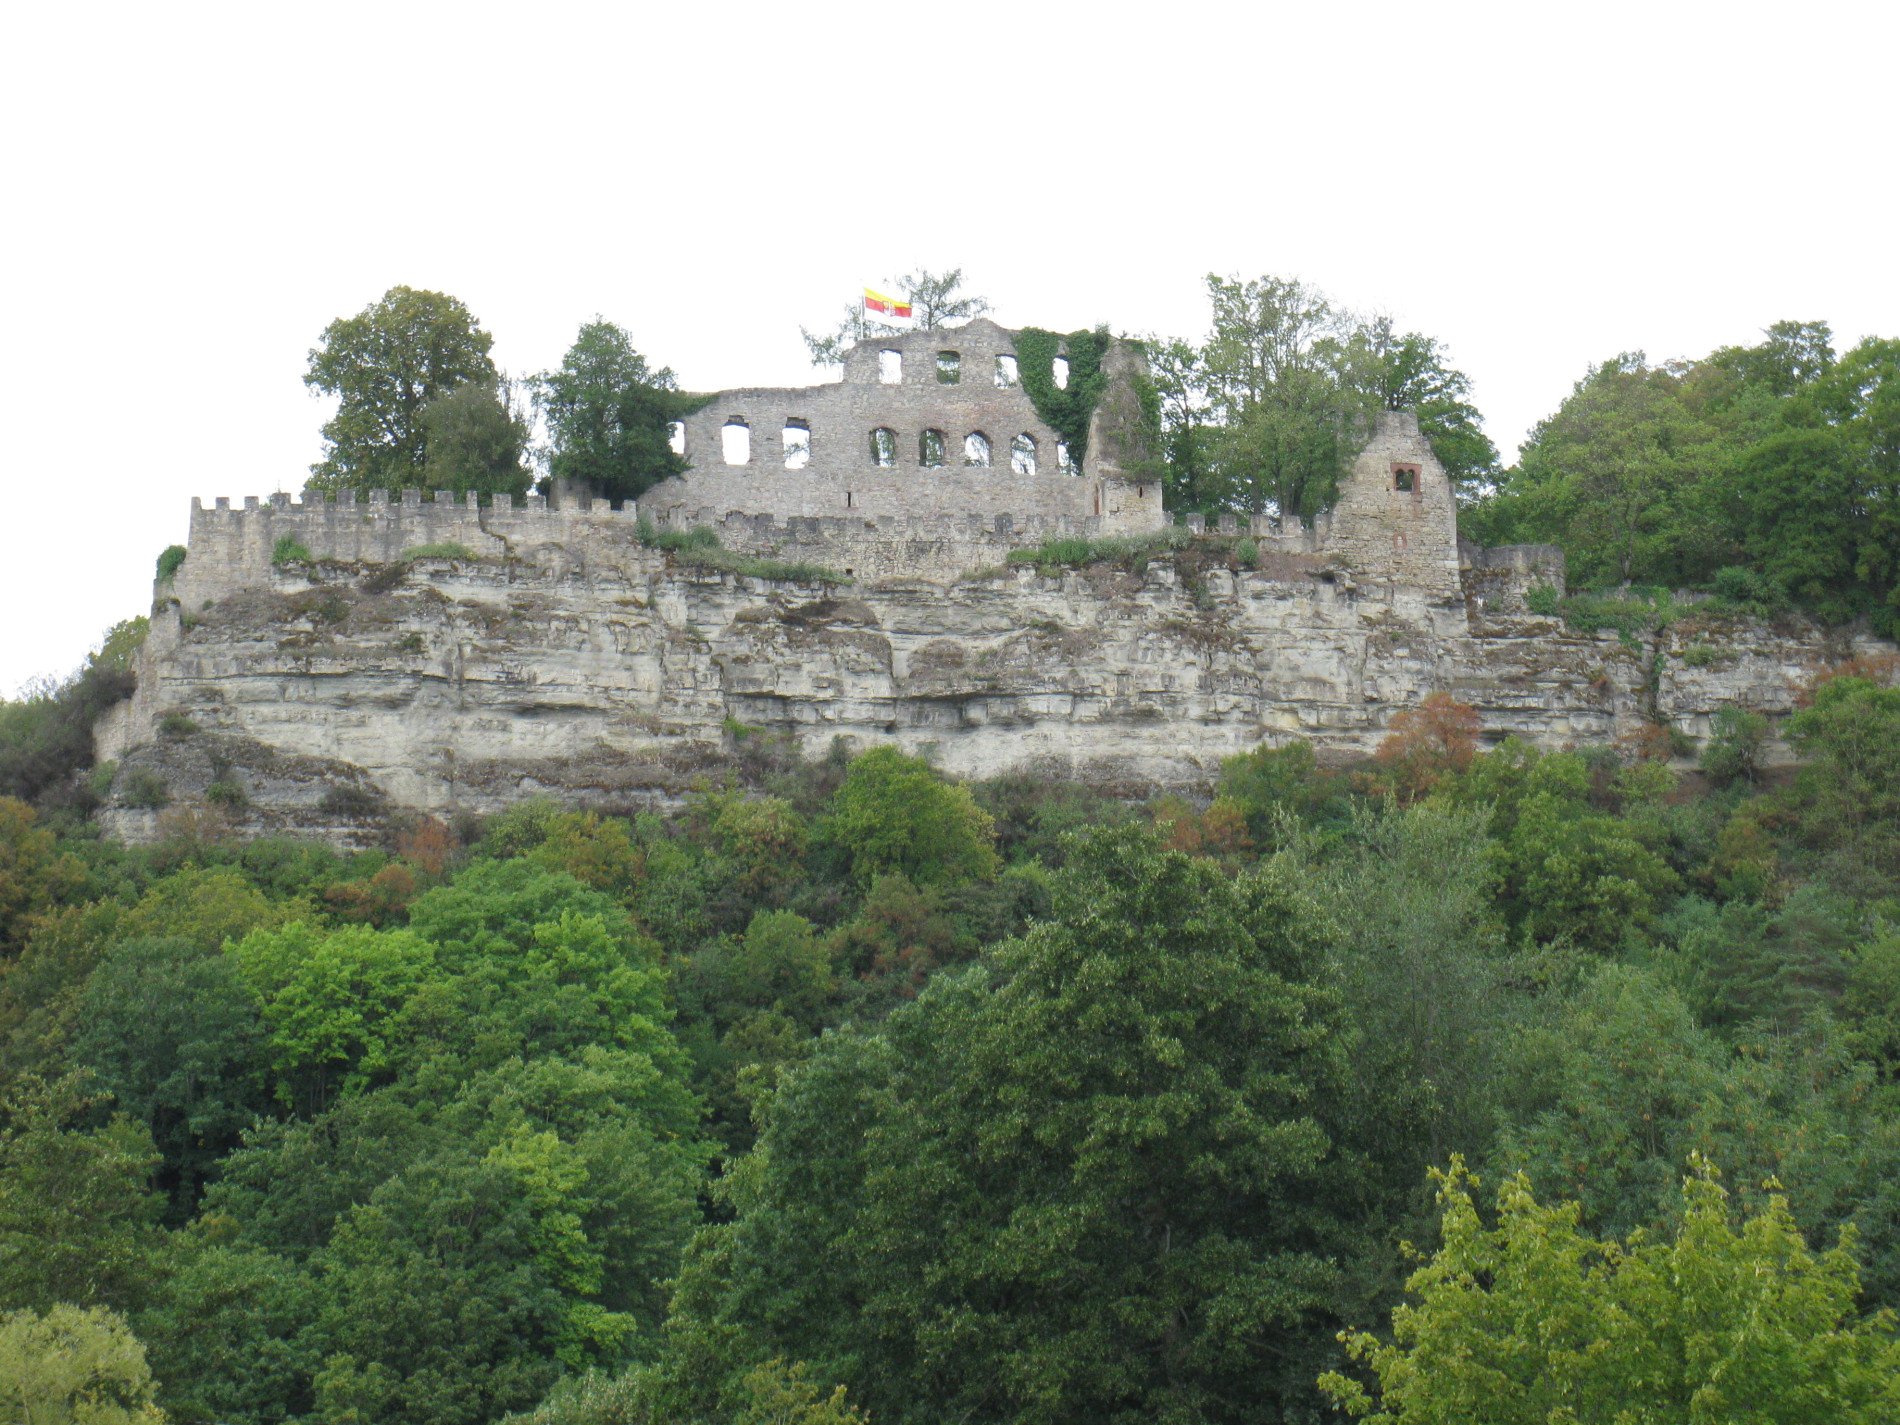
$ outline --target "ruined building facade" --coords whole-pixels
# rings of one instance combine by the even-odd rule
[[[1441,691],[1477,709],[1486,739],[1517,735],[1548,747],[1609,741],[1666,726],[1696,738],[1725,704],[1784,714],[1816,666],[1875,649],[1873,639],[1787,620],[1771,628],[1710,611],[1638,640],[1575,632],[1526,606],[1532,586],[1563,587],[1560,550],[1460,546],[1453,489],[1412,415],[1387,412],[1369,431],[1333,508],[1313,521],[1223,518],[1180,552],[1075,568],[1011,558],[1051,537],[1158,534],[1169,521],[1139,442],[1140,355],[1113,344],[1085,455],[1068,460],[1011,371],[1015,333],[984,321],[858,346],[838,382],[808,388],[720,392],[684,426],[689,471],[623,508],[559,496],[491,507],[415,491],[295,503],[286,496],[193,506],[187,559],[159,595],[134,694],[97,725],[98,755],[120,765],[104,821],[135,840],[193,812],[362,845],[408,814],[487,813],[534,794],[618,809],[671,798],[733,772],[746,728],[786,733],[814,756],[833,744],[894,743],[963,776],[1042,766],[1132,794],[1211,788],[1224,756],[1300,737],[1335,759],[1369,754],[1400,712]],[[799,583],[696,565],[642,541],[643,527],[713,526],[726,550],[824,566],[845,583]],[[273,559],[286,535],[311,558]],[[154,776],[168,789],[169,808],[151,806]]]
[[[1151,531],[1166,522],[1160,488],[1123,468],[1133,439],[1133,384],[1141,374],[1141,356],[1124,342],[1112,343],[1102,365],[1109,384],[1097,408],[1085,451],[1071,452],[1037,412],[1022,383],[1015,333],[981,318],[953,330],[925,330],[869,340],[845,353],[840,381],[809,387],[722,391],[684,422],[682,452],[693,468],[640,497],[640,508],[654,517],[677,521],[736,511],[751,515],[905,521],[1012,516],[1018,525],[1064,521],[1116,533]]]

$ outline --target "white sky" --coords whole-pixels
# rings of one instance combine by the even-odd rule
[[[186,535],[189,498],[300,489],[328,410],[299,380],[321,328],[399,283],[453,292],[496,337],[495,358],[515,375],[556,364],[581,321],[605,314],[694,389],[811,381],[797,326],[827,324],[860,286],[915,266],[962,266],[1005,324],[1201,334],[1204,272],[1293,275],[1447,341],[1506,455],[1592,361],[1638,347],[1657,357],[1699,354],[1785,317],[1829,319],[1842,340],[1900,333],[1894,55],[1900,51],[1900,6],[1866,3],[1153,4],[730,5],[383,4],[20,4],[9,9],[0,56],[0,240],[5,253],[0,368],[13,433],[0,472],[0,690],[75,666],[106,625],[146,608],[154,556]]]

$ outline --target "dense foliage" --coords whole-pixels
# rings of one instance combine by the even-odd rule
[[[1418,333],[1397,333],[1387,317],[1355,317],[1300,280],[1269,276],[1247,281],[1210,275],[1206,279],[1213,325],[1204,342],[1148,340],[1146,349],[1162,422],[1170,508],[1178,510],[1266,512],[1310,517],[1333,502],[1340,477],[1356,453],[1367,421],[1380,410],[1414,409],[1453,483],[1466,487],[1497,473],[1497,454],[1469,397],[1469,378],[1450,366],[1439,342]]]
[[[446,488],[495,488],[456,482],[469,474],[470,447],[486,453],[483,480],[493,480],[496,466],[506,467],[506,447],[513,419],[502,404],[496,369],[488,354],[493,342],[462,302],[449,295],[397,286],[357,315],[332,321],[310,353],[306,385],[339,401],[337,411],[323,427],[325,458],[314,466],[306,488],[316,492],[424,487],[434,441],[453,439],[457,451],[447,464],[438,454],[435,467]],[[429,412],[433,402],[454,400],[450,409]]]
[[[1769,610],[1796,601],[1834,622],[1866,614],[1879,632],[1891,632],[1900,620],[1900,340],[1869,338],[1837,357],[1826,323],[1789,321],[1770,326],[1757,346],[1724,348],[1696,361],[1649,362],[1641,353],[1625,353],[1589,371],[1555,413],[1536,427],[1517,464],[1500,479],[1496,492],[1464,512],[1463,527],[1482,543],[1550,541],[1566,547],[1572,583],[1634,583],[1712,588]]]
[[[1642,753],[1479,750],[1469,709],[1438,697],[1402,719],[1375,760],[1330,770],[1301,741],[1232,758],[1214,801],[1132,804],[1027,773],[965,785],[890,747],[810,762],[762,732],[738,737],[737,781],[628,819],[529,802],[480,826],[411,825],[397,854],[218,840],[193,821],[137,852],[101,840],[68,802],[0,800],[0,1311],[56,1393],[46,1321],[120,1362],[131,1416],[154,1400],[176,1422],[568,1422],[1319,1419],[1334,1398],[1397,1420],[1516,1419],[1494,1400],[1614,1402],[1621,1361],[1657,1359],[1656,1410],[1752,1372],[1800,1419],[1828,1380],[1841,1418],[1881,1418],[1900,1272],[1900,701],[1887,670],[1856,664],[1817,677],[1789,727],[1805,765],[1772,780],[1747,756],[1695,791]],[[1682,1345],[1730,1339],[1723,1310],[1774,1325],[1746,1350]],[[1505,1186],[1494,1217],[1467,1188],[1462,1161]],[[1406,1285],[1403,1241],[1441,1244]],[[1715,1282],[1713,1297],[1671,1295],[1684,1272]],[[1527,1356],[1530,1322],[1564,1329]]]
[[[546,417],[550,440],[547,458],[549,475],[615,501],[633,500],[659,481],[684,472],[688,463],[671,449],[669,426],[702,403],[681,393],[669,368],[650,369],[625,330],[600,318],[583,326],[559,367],[536,378],[537,401]]]

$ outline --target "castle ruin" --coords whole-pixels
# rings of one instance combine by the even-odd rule
[[[1153,538],[1148,557],[1065,567],[1023,552],[1056,537],[1160,536],[1170,523],[1140,425],[1140,351],[1110,343],[1084,450],[1070,453],[1022,388],[1015,331],[979,321],[859,344],[830,385],[718,392],[682,426],[689,470],[618,509],[572,490],[485,506],[444,494],[193,502],[187,560],[157,589],[152,633],[139,654],[137,693],[96,725],[98,756],[120,762],[104,824],[131,840],[158,835],[160,811],[128,801],[123,788],[163,780],[176,808],[216,806],[252,832],[282,830],[369,845],[401,814],[493,811],[531,794],[617,809],[671,799],[724,774],[751,728],[787,734],[812,756],[834,743],[893,743],[965,776],[1044,766],[1133,795],[1210,788],[1224,756],[1301,737],[1330,759],[1367,755],[1401,711],[1443,691],[1476,708],[1486,740],[1515,735],[1549,747],[1611,741],[1669,727],[1696,737],[1725,704],[1785,714],[1810,670],[1879,641],[1786,620],[1770,629],[1718,613],[1682,618],[1643,641],[1573,629],[1528,607],[1530,588],[1563,589],[1562,551],[1542,545],[1483,550],[1459,542],[1452,485],[1411,413],[1385,412],[1371,426],[1332,508],[1312,520],[1183,516],[1185,548]],[[712,568],[654,546],[652,531],[710,527],[737,562]],[[832,583],[746,572],[745,556],[825,567]],[[285,538],[309,557],[277,558]]]

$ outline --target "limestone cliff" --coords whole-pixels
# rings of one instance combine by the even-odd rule
[[[380,837],[393,811],[488,812],[535,792],[615,808],[676,798],[729,762],[737,726],[788,730],[815,756],[836,737],[930,752],[948,772],[974,777],[1045,762],[1130,792],[1211,786],[1223,756],[1299,736],[1338,758],[1370,753],[1397,712],[1442,689],[1479,710],[1488,739],[1515,733],[1547,746],[1603,742],[1661,720],[1697,736],[1727,702],[1783,714],[1813,668],[1870,649],[1871,641],[1792,620],[1773,626],[1690,616],[1633,649],[1613,633],[1584,636],[1522,611],[1522,581],[1503,568],[1468,563],[1459,596],[1370,580],[1350,558],[1260,548],[1259,567],[1236,568],[1238,541],[1207,539],[1139,566],[1039,573],[1027,565],[938,581],[890,577],[841,587],[779,583],[685,567],[637,541],[632,521],[612,516],[513,540],[498,532],[472,556],[333,560],[275,566],[235,546],[221,564],[197,545],[140,658],[138,694],[99,725],[99,756],[119,760],[105,822],[132,840],[155,834],[153,777],[163,780],[173,807],[199,807],[215,782],[223,814],[250,831],[292,830],[348,842]]]

